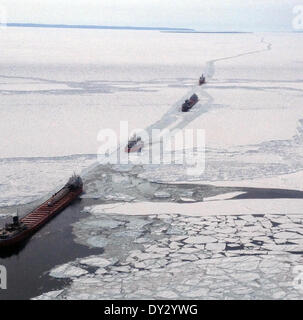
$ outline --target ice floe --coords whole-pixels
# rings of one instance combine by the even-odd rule
[[[301,213],[301,209],[303,205],[303,199],[242,199],[240,200],[216,201],[210,201],[190,203],[186,204],[186,210],[184,210],[184,205],[180,203],[162,202],[144,202],[128,203],[112,205],[98,205],[91,207],[87,207],[86,210],[94,214],[115,214],[138,215],[150,215],[155,214],[155,211],[164,214],[179,214],[191,216],[224,215],[237,215],[268,214],[295,214],[297,215]]]
[[[57,278],[69,278],[78,277],[88,273],[87,271],[79,267],[74,266],[71,264],[68,263],[61,266],[59,266],[52,270],[50,273],[51,276]]]
[[[302,246],[291,241],[303,241],[303,234],[291,231],[293,225],[271,223],[272,220],[287,221],[289,216],[273,215],[202,216],[196,217],[172,214],[169,221],[183,234],[179,235],[170,234],[166,228],[168,215],[134,216],[99,214],[93,218],[97,222],[93,230],[99,231],[99,222],[109,219],[126,222],[113,229],[109,222],[102,229],[102,235],[107,241],[103,254],[90,256],[56,267],[50,271],[50,276],[71,279],[71,284],[58,294],[46,293],[36,299],[302,299],[303,293],[299,286],[294,285],[295,274],[294,268],[302,264]],[[80,238],[83,244],[89,245],[91,236],[87,229],[87,225],[80,222],[74,226],[75,235]],[[136,237],[130,232],[135,225],[139,233],[144,232],[144,243],[135,242]],[[296,226],[298,230],[303,230],[303,217],[296,215]],[[212,235],[208,235],[205,226],[216,223],[217,227]],[[201,227],[198,235],[190,235],[194,224]],[[276,244],[277,239],[284,239],[286,244]],[[153,232],[157,228],[164,229],[161,233]],[[296,240],[292,237],[296,233]],[[115,235],[121,235],[121,239]]]

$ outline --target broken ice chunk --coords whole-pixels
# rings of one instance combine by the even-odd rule
[[[170,299],[174,299],[178,298],[177,294],[175,292],[168,290],[164,291],[163,291],[157,294],[157,295],[159,298]]]
[[[160,191],[155,193],[154,192],[154,197],[159,198],[170,198],[171,196],[168,192]]]
[[[107,239],[101,236],[94,236],[90,238],[87,241],[88,244],[94,247],[97,247],[102,248],[106,246],[108,242]]]
[[[88,273],[87,271],[81,268],[73,266],[72,264],[68,263],[62,265],[57,267],[50,271],[50,276],[57,278],[69,278],[78,277]]]
[[[196,200],[191,198],[189,198],[181,197],[180,200],[180,202],[187,203],[191,203],[196,202]]]
[[[117,261],[111,261],[107,259],[101,257],[95,256],[90,256],[86,258],[80,260],[80,263],[83,264],[96,267],[103,268],[107,267],[107,266],[111,265]]]
[[[206,250],[215,251],[221,251],[225,250],[226,244],[224,243],[207,243],[206,246]]]
[[[184,242],[188,243],[193,244],[208,243],[217,242],[217,239],[213,237],[209,236],[194,236],[187,238]]]

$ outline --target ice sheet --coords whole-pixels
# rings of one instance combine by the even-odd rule
[[[202,128],[206,133],[206,171],[190,178],[185,172],[185,166],[166,165],[118,167],[94,164],[84,171],[86,197],[106,204],[85,207],[86,216],[73,226],[75,241],[90,247],[105,248],[104,254],[78,259],[50,270],[50,276],[71,279],[71,284],[62,290],[49,292],[38,298],[47,299],[134,299],[138,298],[197,299],[297,299],[302,297],[302,288],[295,281],[294,267],[302,265],[302,199],[261,199],[227,200],[233,196],[239,195],[241,191],[219,189],[212,186],[186,186],[177,182],[198,182],[223,185],[302,189],[303,149],[301,104],[303,91],[302,72],[302,46],[301,35],[279,34],[212,35],[200,34],[169,34],[154,32],[21,29],[10,28],[0,34],[1,40],[7,47],[0,52],[1,69],[0,78],[0,126],[1,204],[8,205],[27,202],[51,189],[76,169],[86,168],[95,160],[74,154],[95,154],[98,148],[97,132],[108,127],[118,131],[119,120],[128,120],[130,129]],[[194,91],[199,95],[200,102],[187,114],[180,114],[180,103]],[[196,87],[197,79],[203,71],[207,77],[207,85]]]
[[[215,201],[210,201],[181,204],[180,203],[162,202],[149,202],[127,203],[112,205],[99,205],[91,207],[87,207],[85,210],[94,214],[99,214],[103,213],[110,214],[141,215],[166,214],[176,214],[193,216],[224,215],[265,214],[302,214],[303,199],[241,199],[241,200]]]
[[[292,173],[257,179],[244,180],[222,181],[191,181],[190,184],[193,185],[195,184],[200,185],[208,184],[216,186],[229,187],[239,187],[262,188],[276,188],[294,190],[303,190],[303,171],[300,171]],[[184,182],[179,181],[174,184],[188,183],[189,182],[183,181]]]
[[[232,198],[242,194],[245,194],[245,192],[232,192],[230,193],[223,193],[215,196],[209,197],[204,197],[204,201],[212,201],[225,200],[232,199]]]
[[[56,188],[64,184],[73,173],[80,173],[82,170],[96,161],[96,156],[90,155],[80,155],[78,156],[47,158],[30,158],[8,159],[0,159],[0,207],[5,207],[9,206],[25,204],[38,199],[49,193]]]
[[[97,132],[108,127],[118,131],[119,120],[128,120],[130,129],[139,128],[200,128],[206,131],[206,172],[190,177],[183,174],[185,170],[174,166],[145,167],[141,177],[158,181],[189,181],[200,180],[208,182],[262,180],[303,170],[302,154],[303,148],[301,113],[302,88],[301,35],[283,34],[215,34],[175,34],[171,33],[98,30],[59,30],[10,28],[0,35],[2,42],[6,44],[6,50],[1,51],[0,91],[1,95],[0,114],[0,158],[11,159],[22,156],[31,159],[38,156],[49,157],[78,154],[95,154],[98,149]],[[21,202],[29,201],[36,196],[38,190],[46,190],[45,182],[28,183],[26,192],[21,191],[28,172],[12,161],[9,169],[12,181],[20,181],[14,190],[5,175],[0,186],[5,204],[20,203],[18,195],[23,193]],[[183,99],[193,92],[199,95],[200,101],[189,114],[180,114],[179,109]],[[196,86],[198,76],[203,72],[207,75],[207,84],[201,87]],[[93,166],[93,172],[103,171],[103,167]],[[53,175],[47,179],[58,179],[58,175],[53,168]],[[41,171],[46,170],[36,162],[33,166]],[[280,179],[279,187],[286,187]],[[71,172],[78,167],[70,165]]]

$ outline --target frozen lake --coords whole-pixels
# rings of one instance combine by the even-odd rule
[[[0,212],[3,216],[21,206],[43,197],[65,181],[74,172],[83,173],[86,193],[82,197],[91,204],[82,211],[89,214],[73,225],[73,238],[83,246],[104,249],[106,253],[82,260],[76,259],[50,270],[50,277],[72,279],[71,287],[45,294],[40,298],[137,298],[136,291],[140,289],[145,298],[251,298],[288,299],[300,297],[301,293],[290,284],[293,268],[302,263],[302,218],[303,130],[302,101],[303,85],[302,34],[240,34],[164,33],[153,31],[131,31],[24,28],[9,28],[0,33],[1,44],[6,44],[0,52]],[[99,130],[108,128],[119,132],[120,120],[129,122],[129,129],[205,129],[206,157],[205,171],[189,176],[182,165],[142,165],[115,166],[98,164],[96,154],[100,144],[97,138]],[[188,114],[180,113],[180,104],[194,91],[201,99]],[[163,279],[163,288],[158,292],[143,279],[160,274]],[[124,256],[116,247],[115,241],[120,237],[126,244]],[[181,287],[173,279],[174,272],[180,278],[185,267],[186,271]],[[199,88],[197,81],[202,72],[207,76],[207,83]],[[105,293],[101,289],[113,281],[115,285]],[[124,294],[121,294],[121,281],[125,281]],[[173,276],[163,277],[169,269]],[[231,273],[238,274],[240,282]],[[87,271],[93,265],[93,272]]]
[[[101,129],[109,128],[119,132],[120,120],[128,121],[130,130],[151,127],[160,120],[161,129],[168,127],[173,119],[180,121],[177,108],[185,97],[195,90],[200,97],[200,103],[191,113],[184,116],[178,126],[183,128],[204,129],[206,136],[206,171],[201,175],[191,179],[211,182],[232,181],[233,185],[248,180],[281,177],[302,171],[302,125],[301,121],[302,82],[300,78],[302,34],[184,34],[147,31],[79,30],[63,30],[36,28],[9,28],[0,34],[1,40],[6,46],[0,53],[1,72],[0,139],[1,192],[0,205],[4,206],[27,202],[44,194],[46,190],[44,181],[49,180],[48,191],[64,181],[73,170],[79,172],[92,163],[100,145],[96,138]],[[168,171],[165,167],[151,172],[152,176],[160,180],[179,180],[188,179],[172,168]],[[209,83],[201,88],[196,87],[197,78],[203,71],[207,74]],[[279,183],[279,188],[288,188],[287,184]],[[50,170],[43,169],[47,161]],[[20,157],[24,159],[24,165],[20,165]],[[42,168],[37,176],[38,167]],[[149,176],[147,167],[145,176]]]

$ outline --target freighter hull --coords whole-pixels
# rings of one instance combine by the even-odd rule
[[[198,101],[193,101],[195,102],[191,102],[188,106],[182,106],[182,112],[186,112],[190,110]]]
[[[190,98],[189,100],[185,100],[185,102],[183,103],[181,108],[182,112],[186,112],[190,110],[198,101],[199,100],[197,95],[195,94],[193,94]]]
[[[141,152],[143,147],[144,147],[144,144],[143,143],[139,143],[130,148],[127,145],[125,148],[125,152],[129,153],[136,152]]]
[[[76,200],[83,191],[82,186],[78,188],[71,190],[60,199],[54,203],[55,204],[50,205],[50,201],[55,197],[55,195],[46,201],[37,208],[28,214],[20,220],[20,224],[23,228],[22,230],[18,231],[4,239],[0,239],[0,248],[7,248],[12,247],[19,244],[31,236],[57,214],[63,210],[75,200]],[[57,194],[63,190],[63,187]]]

